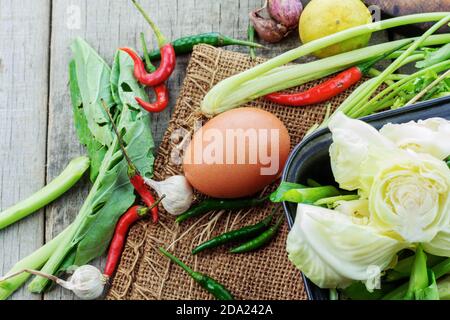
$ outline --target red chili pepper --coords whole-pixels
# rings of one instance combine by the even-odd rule
[[[124,143],[120,134],[107,108],[106,103],[102,100],[103,106],[107,114],[118,139],[119,145],[126,160],[128,164],[128,173],[129,179],[134,188],[148,208],[151,208],[152,218],[152,222],[157,223],[158,221],[158,210],[157,206],[154,206],[155,201],[153,196],[149,188],[145,183],[144,179],[141,175],[136,167],[131,160],[124,146]]]
[[[156,35],[161,54],[161,61],[157,70],[153,73],[149,73],[146,71],[144,63],[137,53],[129,48],[119,48],[124,52],[128,53],[134,62],[134,74],[137,80],[142,84],[148,86],[155,86],[161,84],[167,80],[174,70],[176,64],[175,51],[171,43],[167,41],[158,28],[139,4],[135,0],[131,0],[149,24]]]
[[[406,46],[406,44],[402,44],[402,46],[368,62],[350,68],[340,73],[336,76],[322,83],[303,92],[295,93],[291,94],[287,93],[280,93],[276,92],[267,95],[264,97],[268,100],[279,104],[291,106],[303,106],[315,104],[327,101],[348,89],[362,79],[363,76],[370,70],[373,65],[389,56],[394,52]]]
[[[272,93],[265,96],[266,99],[279,104],[291,106],[305,106],[320,103],[326,101],[343,92],[362,79],[363,74],[358,67],[353,67],[340,73],[336,76],[304,92],[289,94],[291,93]]]
[[[144,216],[148,214],[149,209],[148,208],[136,205],[130,208],[119,220],[116,226],[114,235],[111,241],[104,270],[104,276],[110,278],[114,273],[120,259],[128,231],[131,225]]]
[[[164,83],[157,86],[153,87],[156,97],[156,102],[152,103],[147,102],[140,98],[135,96],[135,98],[138,104],[144,109],[149,112],[160,112],[164,110],[167,106],[169,101],[169,96],[168,89]],[[150,57],[147,48],[144,33],[141,33],[141,42],[144,54],[145,66],[146,70],[150,72],[154,72],[156,70],[155,66],[151,62]]]
[[[129,48],[121,48],[119,49],[129,54],[129,56],[133,59],[134,63],[134,75],[138,82],[146,86],[156,86],[161,84],[167,80],[172,73],[175,67],[175,53],[173,48],[171,44],[165,44],[161,49],[161,61],[159,66],[155,72],[151,73],[147,72],[143,61],[136,52]]]
[[[164,194],[157,202],[153,203],[151,207],[145,207],[136,205],[128,209],[126,213],[121,217],[116,225],[115,231],[109,247],[107,258],[104,270],[104,277],[110,278],[114,274],[122,253],[126,238],[128,232],[130,228],[134,223],[147,215],[149,211],[150,211],[159,204],[159,203],[165,196]]]
[[[142,176],[138,173],[137,169],[133,166],[129,166],[128,174],[131,183],[136,191],[140,196],[142,200],[148,207],[152,207],[151,212],[153,224],[158,222],[158,207],[154,206],[155,200],[149,188],[146,184]]]
[[[134,97],[139,105],[144,109],[149,112],[160,112],[164,110],[167,106],[169,101],[169,95],[168,90],[165,84],[163,84],[153,87],[156,97],[156,102],[152,103],[147,102],[142,99],[138,97]]]

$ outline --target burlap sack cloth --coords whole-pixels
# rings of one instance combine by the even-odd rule
[[[236,255],[228,254],[229,246],[206,251],[194,256],[189,252],[198,244],[212,237],[229,230],[252,224],[266,216],[272,211],[273,205],[268,204],[259,208],[230,212],[212,212],[204,216],[186,221],[179,225],[174,222],[174,217],[161,210],[161,216],[159,224],[155,226],[150,222],[139,222],[130,231],[120,264],[107,296],[108,299],[214,299],[211,295],[193,281],[186,273],[163,257],[157,250],[159,246],[169,247],[170,251],[196,270],[207,274],[226,286],[237,299],[306,299],[300,272],[288,260],[285,248],[285,242],[288,231],[287,224],[283,226],[275,240],[262,249],[255,252]],[[182,173],[182,168],[171,160],[171,156],[177,154],[184,145],[182,136],[187,132],[192,133],[195,120],[202,119],[198,111],[203,98],[210,88],[220,81],[264,61],[261,57],[253,62],[248,55],[224,50],[205,45],[200,45],[195,47],[187,69],[187,73],[170,122],[157,155],[155,165],[155,180],[162,180],[169,176]],[[291,137],[292,147],[299,143],[308,129],[323,120],[328,104],[333,109],[345,99],[346,93],[326,104],[306,107],[284,107],[259,99],[245,105],[258,107],[271,112],[281,119],[287,127]],[[275,188],[275,184],[265,190],[265,194]],[[314,84],[307,84],[300,89],[305,89]]]

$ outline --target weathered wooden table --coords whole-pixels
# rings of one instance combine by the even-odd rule
[[[139,48],[139,32],[145,31],[154,48],[156,43],[146,23],[128,0],[115,1],[111,0],[24,0],[20,1],[0,0],[0,209],[4,209],[31,194],[59,174],[71,158],[85,154],[75,135],[68,86],[68,63],[71,57],[70,43],[77,36],[85,38],[107,62],[111,62],[117,47],[124,46]],[[248,24],[248,12],[262,5],[263,0],[209,0],[205,1],[189,0],[140,0],[167,37],[171,39],[203,32],[217,31],[238,38],[245,38]],[[19,260],[32,252],[57,234],[73,220],[88,192],[89,184],[85,179],[60,199],[44,209],[16,224],[0,232],[0,275],[4,274]],[[153,117],[153,133],[157,146],[161,140],[183,80],[189,56],[178,58],[176,71],[169,82],[171,94],[171,107]],[[44,295],[33,295],[23,288],[11,298],[16,299],[74,299],[73,295],[66,290],[56,289]],[[279,45],[271,45],[270,50],[257,52],[266,56],[274,56],[299,44],[297,31],[293,33]],[[246,48],[231,47],[232,50],[247,51]],[[104,261],[100,259],[94,263],[101,267]]]

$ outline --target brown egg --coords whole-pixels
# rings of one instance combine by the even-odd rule
[[[185,153],[183,161],[184,174],[193,187],[202,193],[215,198],[238,198],[252,195],[259,191],[279,177],[286,161],[290,150],[290,139],[287,129],[279,119],[271,113],[257,108],[238,108],[223,113],[210,120],[200,129],[194,135]]]

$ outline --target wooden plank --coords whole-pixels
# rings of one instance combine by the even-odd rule
[[[22,1],[0,0],[0,156],[0,208],[4,209],[33,193],[45,184],[45,164],[48,82],[48,59],[50,4],[48,0],[26,0]],[[32,216],[0,232],[0,275],[4,274],[18,261],[42,245],[43,241],[44,225],[43,212],[41,211]],[[41,295],[33,295],[23,288],[13,295],[13,299],[40,299]]]

